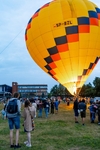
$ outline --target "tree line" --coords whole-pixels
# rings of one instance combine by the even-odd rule
[[[79,95],[79,96],[86,97],[100,97],[100,78],[99,77],[95,77],[95,80],[94,78],[93,83],[88,82],[90,83],[86,84],[84,84],[81,89]],[[67,89],[67,87],[66,89],[63,85],[59,84],[60,85],[54,85],[51,89],[49,95],[48,93],[48,97],[55,96],[56,97],[57,96],[61,96],[63,98],[64,97],[68,97],[72,96]]]

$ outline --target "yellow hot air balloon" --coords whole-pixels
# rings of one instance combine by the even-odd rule
[[[100,9],[93,3],[88,0],[54,0],[46,4],[36,11],[29,21],[26,29],[25,36],[26,45],[29,52],[34,61],[47,73],[53,78],[67,88],[71,94],[73,94],[80,89],[85,82],[96,65],[99,59],[100,53]]]

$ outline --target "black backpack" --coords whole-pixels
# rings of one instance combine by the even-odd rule
[[[17,99],[12,99],[14,100],[9,101],[7,107],[7,112],[11,114],[17,113],[18,111]]]

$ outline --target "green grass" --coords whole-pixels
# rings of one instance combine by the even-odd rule
[[[70,106],[66,106],[66,104],[62,103],[59,107],[59,113],[57,114],[51,115],[50,113],[48,119],[45,118],[45,114],[43,112],[43,117],[41,118],[36,118],[35,121],[35,130],[31,132],[32,134],[32,147],[30,148],[29,149],[36,150],[100,150],[100,127],[97,123],[97,117],[94,124],[91,124],[89,118],[89,110],[87,110],[87,114],[85,122],[85,126],[82,126],[81,119],[79,116],[79,124],[75,124],[74,121],[74,115],[72,107],[72,105]],[[7,120],[3,120],[1,116],[0,118],[0,150],[9,150],[10,143],[9,140],[9,131],[8,124]],[[20,150],[26,150],[29,148],[25,147],[26,146],[22,143],[26,140],[26,133],[24,133],[23,126],[22,127],[23,120],[21,117],[21,126],[20,133],[19,142],[22,147],[21,146]],[[3,106],[1,103],[0,106],[0,110],[1,110]],[[15,130],[14,133],[15,135]]]

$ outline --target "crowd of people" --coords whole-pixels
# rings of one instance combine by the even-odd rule
[[[58,108],[60,101],[58,99],[54,99],[54,97],[51,101],[48,97],[48,99],[44,100],[45,101],[39,100],[39,102],[37,102],[37,107],[38,115],[37,113],[38,117],[42,117],[43,115],[43,110],[45,113],[45,117],[48,118],[48,116],[51,112],[51,114],[57,113],[56,114],[58,113]],[[33,104],[32,103],[32,105],[33,105]]]
[[[74,110],[75,119],[75,123],[79,123],[78,119],[80,114],[81,118],[82,118],[82,125],[85,125],[86,111],[88,108],[90,112],[90,122],[92,123],[96,122],[95,121],[97,115],[98,123],[99,126],[100,124],[100,101],[96,100],[95,102],[93,98],[92,98],[88,101],[86,101],[83,97],[82,99],[74,98],[73,108]]]
[[[2,111],[1,111],[3,120],[4,119],[8,119],[8,123],[10,131],[10,148],[19,148],[22,146],[20,145],[19,144],[19,136],[20,122],[20,118],[23,117],[24,123],[23,121],[24,132],[25,132],[27,136],[27,140],[23,143],[27,146],[25,147],[30,147],[32,146],[31,141],[31,131],[34,130],[34,121],[36,117],[41,118],[43,117],[43,111],[45,115],[45,118],[48,118],[48,116],[51,112],[51,114],[56,114],[58,113],[58,109],[60,102],[56,97],[56,99],[54,98],[50,99],[48,98],[44,100],[39,99],[35,99],[35,101],[33,98],[29,99],[25,99],[23,103],[22,104],[19,98],[20,97],[19,93],[14,93],[13,97],[9,99],[8,98],[6,103],[4,103],[4,107]],[[14,128],[16,129],[16,133],[15,138],[16,136],[15,144],[14,141]],[[23,105],[24,103],[24,108],[21,112],[21,104]]]
[[[8,123],[10,131],[10,147],[13,148],[19,148],[22,146],[20,145],[19,144],[19,136],[20,122],[20,118],[22,117],[24,121],[23,120],[23,125],[24,131],[26,134],[26,141],[23,143],[27,146],[25,147],[30,147],[32,146],[31,141],[31,131],[34,130],[34,121],[37,116],[37,118],[41,118],[43,117],[48,118],[49,114],[57,114],[60,102],[60,100],[56,98],[48,99],[50,98],[45,99],[45,100],[37,98],[38,99],[32,99],[34,98],[29,99],[25,99],[24,102],[20,102],[22,101],[18,98],[20,97],[19,93],[14,93],[13,97],[9,99],[7,99],[7,101],[4,105],[4,107],[2,111],[1,111],[3,119],[8,119]],[[90,112],[90,122],[93,123],[95,122],[96,116],[97,114],[98,118],[98,123],[100,126],[100,101],[93,102],[95,101],[91,98],[88,102],[86,99],[82,98],[81,99],[76,97],[74,97],[73,102],[73,107],[75,118],[75,123],[79,123],[79,114],[81,117],[83,126],[85,125],[86,111],[88,108]],[[70,100],[68,97],[67,99],[63,101],[66,102],[67,106],[71,105],[70,104]],[[14,131],[13,133],[14,127],[16,130],[16,139],[14,144]],[[24,108],[21,112],[21,105],[24,105]]]

